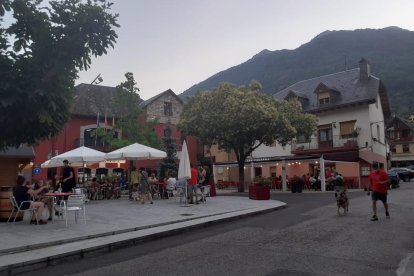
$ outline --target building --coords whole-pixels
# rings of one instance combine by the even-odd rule
[[[97,137],[94,133],[97,128],[112,129],[117,119],[125,114],[125,110],[117,109],[114,103],[117,91],[115,87],[87,84],[79,84],[75,89],[75,97],[71,111],[71,117],[69,121],[63,128],[61,133],[56,137],[42,141],[39,145],[35,147],[34,172],[37,172],[32,176],[36,179],[53,179],[54,175],[59,171],[55,168],[41,169],[39,165],[51,157],[65,152],[81,146],[93,148],[104,152],[108,152],[114,150],[110,145],[106,144]],[[168,90],[157,95],[146,101],[140,100],[135,103],[144,109],[145,120],[158,120],[153,129],[159,138],[164,135],[164,128],[167,123],[170,123],[172,130],[172,135],[176,140],[177,145],[179,149],[182,144],[183,138],[180,132],[176,130],[175,126],[179,115],[183,107],[183,103],[175,94],[172,90]],[[84,170],[87,175],[107,174],[126,171],[130,165],[147,167],[156,170],[158,166],[158,160],[146,160],[144,161],[135,161],[131,164],[124,162],[103,162],[89,166]],[[189,147],[190,160],[195,161],[197,144],[196,139],[189,137],[187,142]],[[78,168],[78,180],[82,179],[83,168]],[[122,130],[115,131],[116,138],[122,137]]]
[[[284,173],[290,177],[294,175],[312,174],[316,175],[321,171],[334,170],[353,180],[354,184],[360,187],[368,186],[368,176],[373,162],[387,166],[387,150],[385,132],[385,122],[390,118],[390,112],[386,88],[380,79],[370,74],[370,66],[367,60],[362,59],[358,68],[306,80],[298,82],[274,94],[274,100],[290,100],[294,98],[301,103],[303,111],[313,114],[318,118],[318,130],[312,137],[297,137],[292,140],[291,144],[283,148],[276,144],[272,147],[260,146],[252,155],[252,159],[248,160],[254,168],[250,171],[246,168],[246,175],[270,177],[282,175],[282,167],[284,167]],[[230,162],[222,162],[221,167],[229,166]],[[322,159],[324,164],[319,164]]]
[[[398,117],[394,117],[388,125],[387,128],[387,136],[389,145],[390,155],[390,162],[392,167],[405,167],[410,165],[414,165],[414,121]]]

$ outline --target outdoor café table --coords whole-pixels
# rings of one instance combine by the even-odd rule
[[[55,208],[53,209],[57,212],[60,212],[60,210],[56,209],[57,203],[60,200],[66,200],[64,199],[71,195],[73,195],[76,193],[68,192],[55,192],[53,193],[46,193],[41,196],[44,197],[53,197],[53,204]],[[51,214],[52,218],[53,221],[53,214]]]

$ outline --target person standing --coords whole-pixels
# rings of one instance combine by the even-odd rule
[[[76,183],[74,170],[69,164],[68,160],[64,160],[63,163],[64,164],[62,180],[62,192],[72,192],[72,189],[76,187]]]
[[[141,167],[139,168],[140,172],[140,186],[141,194],[140,198],[141,200],[141,204],[145,204],[145,198],[147,195],[149,199],[151,204],[153,204],[152,196],[151,194],[149,181],[148,177],[148,173],[146,172],[144,167]]]
[[[198,183],[202,194],[203,192],[204,194],[205,185],[207,185],[206,176],[206,171],[202,165],[200,164],[198,167]],[[201,203],[203,200],[203,198],[201,198],[200,201]]]
[[[198,171],[194,164],[192,164],[191,169],[191,177],[188,181],[187,192],[188,190],[188,195],[190,200],[189,204],[194,204],[194,195],[195,197],[195,203],[198,204],[200,203],[197,200],[197,189],[198,175]]]
[[[139,183],[140,183],[140,178],[141,174],[137,171],[135,166],[133,166],[130,173],[130,184],[128,190],[129,188],[129,200],[132,200],[132,193],[133,191],[137,191]]]
[[[371,196],[372,200],[372,210],[373,214],[371,220],[372,221],[378,221],[377,212],[377,206],[376,204],[378,200],[382,201],[385,209],[386,218],[390,218],[388,207],[387,198],[388,175],[384,170],[380,168],[378,163],[374,163],[372,167],[373,171],[371,172],[369,177],[370,183],[369,191],[367,192],[369,196],[371,188],[372,190]]]

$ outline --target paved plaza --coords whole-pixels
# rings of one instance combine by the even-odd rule
[[[115,247],[126,246],[168,235],[172,235],[177,233],[219,222],[225,221],[274,210],[285,206],[285,203],[274,200],[267,200],[261,201],[251,200],[247,197],[222,195],[215,197],[207,198],[207,202],[194,205],[180,203],[175,198],[159,200],[155,200],[153,204],[142,204],[125,199],[90,201],[86,208],[86,225],[81,215],[76,225],[73,213],[69,213],[67,228],[64,220],[56,219],[46,225],[30,225],[27,213],[23,222],[0,223],[0,233],[2,240],[0,247],[0,272],[9,273],[13,270],[32,265],[41,265],[66,256],[81,255],[100,250],[110,250]]]

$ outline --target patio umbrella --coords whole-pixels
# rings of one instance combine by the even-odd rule
[[[108,160],[142,160],[161,159],[167,157],[166,152],[150,147],[137,143],[135,143],[130,145],[111,152],[107,153],[105,159]]]
[[[191,169],[188,151],[186,143],[186,141],[184,140],[181,153],[180,158],[178,173],[178,178],[179,180],[184,179],[186,183],[187,183],[187,179],[191,179]],[[187,203],[187,184],[185,186],[185,190],[186,206],[188,206]]]
[[[80,166],[90,163],[97,163],[105,160],[105,153],[86,147],[82,146],[72,150],[59,155],[55,156],[43,163],[44,167],[57,167],[62,166],[63,161],[66,160],[73,166],[79,165]]]

